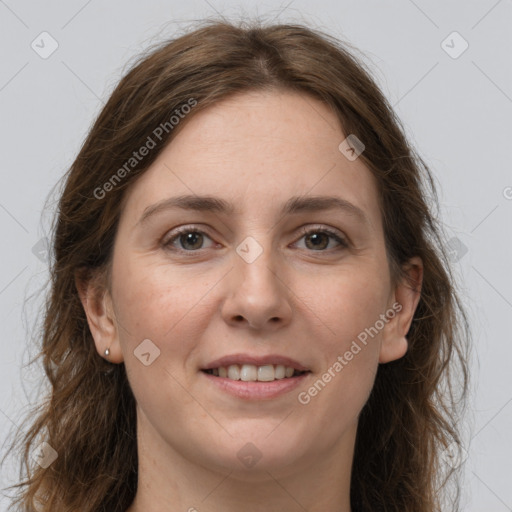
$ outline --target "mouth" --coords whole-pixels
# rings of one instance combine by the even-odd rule
[[[288,395],[302,385],[312,372],[306,369],[300,369],[280,364],[243,364],[231,364],[224,366],[217,366],[202,369],[199,373],[205,376],[206,381],[219,391],[245,401],[255,401],[259,403],[264,400],[273,400],[279,397]]]
[[[301,370],[293,367],[280,364],[270,364],[258,365],[246,363],[244,364],[234,364],[205,369],[200,371],[215,377],[227,379],[235,381],[254,382],[269,382],[299,377],[307,373],[311,373],[310,370]]]

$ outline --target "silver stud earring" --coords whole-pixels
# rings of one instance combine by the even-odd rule
[[[105,357],[108,357],[110,353],[110,349],[108,348],[106,349],[105,349],[104,353]]]

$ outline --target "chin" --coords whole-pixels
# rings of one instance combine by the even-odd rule
[[[264,428],[252,429],[246,428],[243,435],[234,435],[231,429],[232,438],[228,436],[224,437],[224,443],[216,445],[215,450],[210,459],[211,463],[223,472],[234,472],[231,476],[243,481],[267,481],[270,475],[285,474],[297,467],[298,459],[306,457],[302,450],[298,452],[298,447],[311,446],[309,442],[302,442],[298,439],[296,429],[293,433],[288,429],[283,429],[278,435],[278,429],[274,430],[276,425],[266,423]]]

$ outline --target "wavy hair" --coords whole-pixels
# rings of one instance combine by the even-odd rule
[[[234,23],[209,19],[188,32],[150,48],[134,62],[112,92],[65,177],[51,233],[52,258],[39,355],[50,385],[47,397],[30,413],[28,430],[19,441],[22,480],[15,485],[17,510],[52,512],[126,512],[137,491],[136,408],[124,364],[112,365],[98,355],[77,290],[77,276],[83,281],[98,276],[98,286],[109,287],[112,251],[125,191],[148,169],[163,149],[194,114],[234,94],[257,90],[283,90],[305,93],[325,103],[337,115],[345,134],[355,134],[366,146],[361,158],[376,179],[390,270],[394,285],[405,276],[404,265],[413,256],[422,257],[424,272],[420,299],[407,335],[409,347],[404,358],[379,366],[373,389],[360,415],[352,471],[350,498],[353,512],[440,512],[444,500],[450,499],[450,511],[458,510],[460,487],[458,470],[443,463],[443,451],[460,448],[460,420],[464,412],[468,389],[469,322],[460,300],[447,252],[443,227],[434,210],[438,205],[435,181],[431,171],[406,138],[402,124],[373,79],[369,67],[355,55],[356,49],[320,30],[296,24],[266,25],[258,21]],[[113,171],[121,168],[161,125],[192,98],[198,102],[176,129],[162,130],[149,154],[124,172],[118,171],[119,180],[112,182]],[[57,459],[46,469],[33,462],[30,455],[43,439],[59,453]]]

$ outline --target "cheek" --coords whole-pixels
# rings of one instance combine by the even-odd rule
[[[116,311],[120,325],[119,334],[125,353],[130,354],[144,339],[150,339],[166,357],[166,365],[170,364],[174,367],[185,362],[185,357],[194,350],[194,340],[199,338],[209,321],[208,293],[215,284],[215,280],[203,278],[197,275],[191,278],[188,273],[176,271],[170,272],[168,265],[140,263],[120,262],[115,290]]]
[[[348,349],[351,340],[356,339],[358,335],[375,324],[386,310],[387,300],[389,293],[389,283],[387,279],[387,275],[376,266],[369,265],[356,267],[355,265],[324,276],[316,276],[297,283],[298,294],[306,306],[312,321],[317,317],[316,324],[320,321],[327,336],[321,337],[328,342],[328,347],[337,351]]]
[[[323,364],[316,377],[309,387],[302,390],[299,402],[310,418],[323,418],[324,424],[321,428],[327,438],[339,435],[339,431],[355,423],[372,390],[378,366],[380,348],[381,330],[374,328],[381,315],[385,313],[385,293],[373,282],[373,287],[368,283],[363,285],[354,279],[335,283],[316,305],[324,326],[328,326],[328,331],[322,327],[323,336],[318,336]],[[326,415],[330,420],[325,422]]]
[[[378,364],[381,337],[384,324],[380,317],[386,313],[386,299],[389,292],[387,279],[380,277],[378,269],[367,269],[364,273],[361,268],[339,273],[327,279],[318,281],[315,288],[323,293],[311,294],[310,290],[305,301],[308,306],[310,321],[319,324],[317,331],[318,346],[322,351],[323,367],[319,369],[318,379],[313,386],[305,390],[302,403],[307,402],[319,411],[334,406],[331,413],[340,420],[346,421],[348,417],[355,419],[366,401],[373,386]],[[324,287],[319,286],[323,281]]]
[[[115,290],[116,313],[119,321],[118,331],[129,381],[137,402],[147,416],[153,418],[161,415],[163,422],[171,418],[171,411],[184,410],[188,407],[194,407],[194,402],[189,394],[183,392],[183,386],[187,387],[184,369],[196,349],[197,342],[204,327],[206,302],[200,301],[206,292],[198,279],[190,287],[190,280],[184,281],[177,278],[176,273],[171,276],[162,267],[130,265],[124,275],[118,272]],[[144,365],[142,353],[149,353],[148,365]],[[139,349],[145,347],[144,352]],[[208,287],[206,282],[204,288]]]

